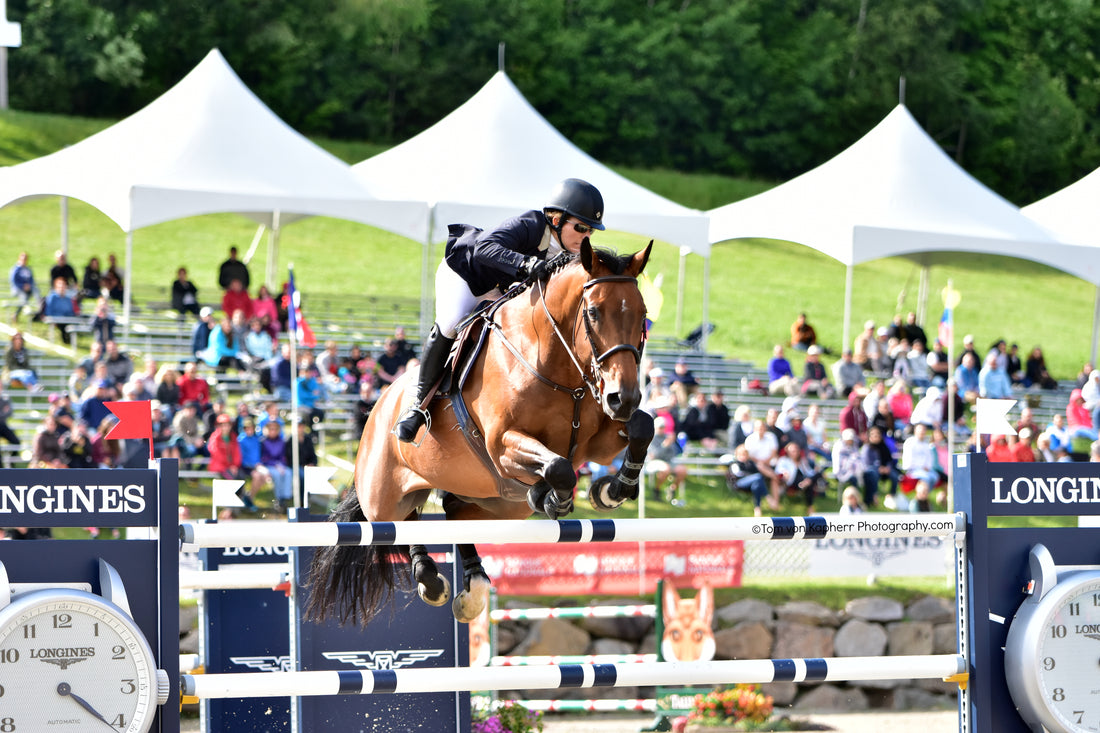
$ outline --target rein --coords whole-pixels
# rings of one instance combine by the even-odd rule
[[[595,285],[612,282],[637,282],[636,278],[624,275],[614,275],[590,279],[584,283],[576,320],[583,318],[585,334],[592,351],[592,370],[597,378],[590,378],[575,353],[573,345],[567,341],[546,304],[546,296],[542,282],[538,281],[542,308],[554,332],[579,373],[584,384],[575,388],[571,388],[553,381],[538,371],[509,340],[494,317],[498,304],[481,313],[488,327],[494,332],[517,361],[542,383],[557,391],[568,393],[574,402],[568,458],[571,462],[578,446],[577,437],[580,426],[580,413],[586,385],[596,403],[601,403],[602,394],[598,379],[598,370],[604,360],[621,351],[630,351],[638,364],[641,359],[641,349],[631,344],[621,343],[597,355],[595,341],[584,294]],[[501,304],[515,295],[512,289],[496,302]],[[644,329],[640,346],[644,348],[645,336]],[[573,332],[578,331],[575,322]]]

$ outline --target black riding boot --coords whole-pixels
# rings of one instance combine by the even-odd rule
[[[443,335],[437,325],[433,325],[422,350],[418,386],[414,404],[407,409],[395,426],[393,431],[400,441],[408,443],[413,442],[419,430],[426,422],[428,418],[427,412],[421,406],[429,391],[443,374],[446,361],[454,340]]]

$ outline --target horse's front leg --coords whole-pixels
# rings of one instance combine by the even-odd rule
[[[528,491],[528,504],[532,511],[542,513],[554,520],[571,513],[573,506],[573,493],[576,483],[576,474],[570,461],[555,453],[531,436],[516,430],[507,430],[502,437],[502,450],[500,464],[506,474],[521,479],[527,477],[541,479]]]
[[[626,424],[627,446],[622,465],[615,476],[604,476],[594,482],[588,492],[589,500],[594,509],[608,511],[618,508],[627,500],[637,499],[639,478],[647,453],[648,448],[654,435],[654,421],[652,415],[642,410],[637,410]]]

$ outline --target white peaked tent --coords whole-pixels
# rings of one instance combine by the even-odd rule
[[[1022,208],[1022,213],[1056,234],[1065,241],[1094,248],[1100,251],[1100,168],[1078,181],[1053,194]],[[1098,286],[1095,304],[1091,352],[1093,364],[1096,360],[1100,335],[1100,279],[1094,278],[1089,281]]]
[[[426,236],[424,204],[378,200],[353,176],[349,166],[317,146],[285,124],[244,85],[217,50],[213,50],[185,78],[139,112],[74,145],[47,156],[0,170],[0,206],[49,195],[76,198],[91,204],[116,222],[127,235],[126,270],[132,272],[132,231],[169,220],[211,213],[239,212],[271,228],[274,250],[280,224],[307,215],[329,216],[366,223],[416,239]],[[129,281],[127,277],[123,317],[129,322]],[[274,281],[274,251],[269,259],[268,279]]]
[[[710,241],[714,243],[734,238],[761,237],[800,242],[847,265],[843,343],[848,347],[853,265],[885,257],[926,255],[935,252],[975,252],[1022,258],[1042,263],[1092,282],[1100,282],[1100,247],[1093,251],[1063,243],[1053,234],[1020,213],[1016,207],[963,171],[922,129],[903,105],[899,105],[878,125],[842,153],[818,167],[769,191],[710,211]]]
[[[540,208],[559,182],[571,176],[589,181],[601,191],[606,207],[605,226],[663,240],[706,257],[709,253],[706,215],[664,198],[619,175],[572,144],[545,120],[528,102],[503,71],[498,71],[475,95],[436,124],[398,146],[353,166],[354,173],[370,189],[393,199],[423,201],[431,207],[431,242],[445,239],[448,224],[461,222],[487,228],[523,211]],[[425,278],[430,277],[429,247],[425,247]],[[423,292],[432,291],[427,281]]]

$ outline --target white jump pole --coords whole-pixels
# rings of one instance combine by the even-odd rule
[[[540,608],[498,609],[490,612],[490,622],[530,620],[541,620],[549,618],[609,618],[642,617],[654,618],[656,614],[656,604],[641,604],[637,605],[568,607],[556,608]]]
[[[491,657],[488,666],[497,667],[551,665],[578,664],[627,664],[656,663],[658,659],[656,654],[604,654],[602,655],[542,655],[520,656],[497,656]]]
[[[289,563],[258,563],[236,566],[227,566],[221,569],[208,571],[181,570],[179,576],[179,586],[181,590],[187,589],[195,590],[272,589],[288,580],[292,572]],[[240,568],[230,570],[229,567]]]
[[[645,686],[676,686],[815,681],[819,682],[909,679],[944,679],[967,672],[967,660],[960,655],[744,660],[703,662],[666,662],[651,664],[536,666],[501,668],[442,668],[219,674],[181,675],[181,694],[202,699],[403,693]]]
[[[424,545],[490,543],[518,543],[778,540],[890,538],[935,536],[952,537],[965,532],[965,516],[960,514],[872,515],[830,515],[782,518],[731,517],[723,518],[667,518],[600,520],[454,520],[443,522],[314,522],[293,523],[241,520],[226,523],[180,524],[180,539],[183,544],[196,547],[311,546]]]

